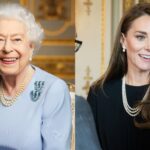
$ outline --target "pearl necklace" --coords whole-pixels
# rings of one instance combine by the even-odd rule
[[[7,107],[11,106],[15,101],[16,103],[17,97],[19,97],[21,94],[25,89],[26,85],[29,81],[31,78],[31,76],[32,72],[29,72],[28,74],[29,76],[28,77],[24,79],[24,81],[19,87],[19,88],[16,93],[14,97],[9,97],[5,96],[3,88],[3,85],[1,81],[0,86],[0,100],[3,105]]]
[[[125,75],[122,80],[122,99],[124,108],[129,115],[133,117],[137,116],[140,112],[142,110],[138,107],[133,107],[135,108],[130,107],[130,105],[128,103],[126,94],[125,81]],[[149,89],[148,89],[142,101],[144,101],[148,93]]]
[[[2,82],[1,81],[0,92],[0,99],[2,104],[7,107],[11,106],[17,99],[18,96],[23,92],[25,88],[25,84],[24,83],[20,85],[19,89],[16,93],[14,97],[6,97],[4,94]]]

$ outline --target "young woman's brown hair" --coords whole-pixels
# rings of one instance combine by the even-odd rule
[[[150,3],[140,3],[133,7],[127,12],[126,13],[121,20],[119,25],[118,28],[114,44],[111,55],[110,60],[108,67],[106,71],[103,75],[99,80],[95,82],[93,87],[97,89],[98,88],[102,88],[102,90],[105,82],[118,78],[122,78],[126,74],[128,70],[128,66],[126,53],[125,53],[121,50],[123,49],[121,43],[122,34],[126,35],[132,24],[136,19],[142,16],[146,15],[150,16]],[[150,88],[148,88],[147,93],[147,94],[144,101],[141,101],[137,104],[140,108],[141,109],[141,113],[140,113],[143,118],[144,122],[141,122],[135,121],[135,125],[138,127],[146,127],[150,128]]]

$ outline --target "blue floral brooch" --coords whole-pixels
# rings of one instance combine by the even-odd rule
[[[31,100],[35,102],[36,101],[38,100],[42,92],[42,90],[44,86],[45,82],[43,81],[35,81],[34,86],[34,91],[33,89],[30,93]]]

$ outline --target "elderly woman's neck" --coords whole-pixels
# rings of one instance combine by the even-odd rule
[[[3,91],[4,91],[6,95],[11,96],[15,96],[16,93],[19,89],[21,85],[26,86],[31,78],[34,72],[33,68],[31,66],[27,66],[23,71],[20,71],[22,72],[16,75],[5,75],[7,76],[3,75],[2,77]]]

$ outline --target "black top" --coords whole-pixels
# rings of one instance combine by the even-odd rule
[[[136,127],[135,126],[133,122],[133,117],[129,116],[126,112],[123,106],[122,99],[121,89],[122,83],[122,79],[117,79],[119,80],[114,80],[109,82],[104,85],[104,88],[105,94],[101,89],[97,90],[93,90],[93,88],[91,88],[88,96],[88,101],[92,109],[93,115],[95,120],[98,136],[103,150],[150,150],[150,129],[140,129]],[[137,101],[142,99],[148,87],[148,85],[142,86],[134,86],[126,85],[127,99],[130,106],[133,106]]]

